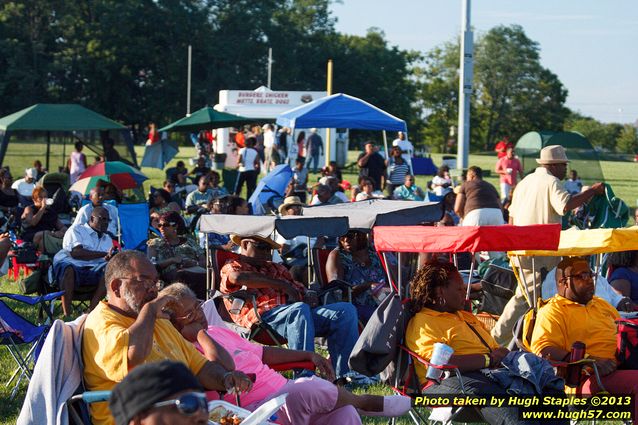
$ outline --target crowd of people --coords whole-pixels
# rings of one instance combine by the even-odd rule
[[[401,132],[386,158],[372,142],[366,143],[356,162],[360,174],[356,186],[346,181],[336,163],[319,170],[318,157],[323,154],[323,143],[315,128],[293,141],[286,128],[276,134],[270,124],[234,138],[239,144],[238,179],[232,191],[222,186],[219,173],[209,167],[207,156],[200,156],[191,171],[180,161],[166,172],[166,181],[149,195],[149,221],[155,230],[143,252],[119,249],[113,240],[118,231],[118,203],[124,195],[109,182],[93,187],[73,220],[64,221],[52,207],[46,189],[36,183],[41,166],[27,169],[23,178],[14,182],[8,168],[0,169],[0,211],[6,216],[5,228],[17,229],[20,240],[33,244],[39,254],[52,256],[51,279],[63,291],[62,306],[66,321],[78,315],[72,302],[78,292],[90,294],[82,343],[85,382],[88,390],[113,390],[109,405],[97,404],[90,409],[94,424],[143,423],[154,415],[186,414],[196,422],[205,409],[205,401],[220,398],[232,401],[231,392],[242,393],[243,405],[251,411],[279,394],[288,393],[286,404],[278,413],[279,424],[361,423],[361,415],[396,417],[405,414],[411,406],[409,397],[358,395],[333,382],[338,378],[352,386],[373,384],[379,380],[351,370],[348,361],[360,333],[390,289],[371,234],[353,229],[338,238],[288,238],[243,234],[240,227],[231,235],[199,232],[200,217],[211,214],[250,215],[251,207],[240,194],[253,192],[260,172],[286,160],[294,172],[278,215],[302,215],[306,207],[361,201],[376,198],[441,202],[445,211],[437,226],[521,225],[559,223],[562,216],[604,191],[602,182],[583,189],[575,171],[565,186],[568,157],[560,145],[542,149],[536,170],[526,176],[511,147],[505,147],[494,168],[500,179],[500,192],[483,178],[483,169],[474,165],[456,182],[447,166],[442,166],[426,188],[417,187],[411,161],[412,145]],[[552,297],[540,311],[525,361],[532,362],[543,372],[542,394],[565,394],[562,384],[542,359],[565,360],[575,340],[584,342],[598,365],[605,387],[613,393],[637,394],[634,371],[617,371],[614,361],[614,321],[620,309],[631,309],[638,300],[638,257],[633,252],[615,256],[608,288],[619,297],[612,302],[594,295],[592,273],[584,259],[546,258],[520,261],[527,285],[539,284],[551,270]],[[508,395],[508,387],[493,376],[519,361],[509,349],[514,325],[528,308],[520,285],[491,331],[465,309],[466,285],[454,264],[437,256],[421,262],[410,283],[412,318],[407,326],[405,342],[412,351],[430,361],[436,343],[446,344],[455,351],[449,363],[458,364],[464,383],[453,375],[425,392],[457,394],[462,386],[470,394]],[[234,256],[219,267],[222,318],[217,311],[205,315],[203,301],[213,295],[207,291],[206,247],[234,252]],[[320,295],[307,280],[307,249],[330,248],[324,270],[329,282],[338,283],[340,290]],[[231,330],[230,324],[247,329],[263,324],[287,341],[287,349],[254,344]],[[270,368],[275,363],[310,361],[317,369],[296,371],[293,379],[287,379]],[[518,414],[515,408],[501,409],[485,408],[482,415],[491,423],[509,423]],[[68,160],[72,176],[87,167],[81,144]],[[7,234],[0,236],[0,260],[4,261],[12,245]],[[325,338],[329,360],[315,352],[315,337]],[[239,291],[251,294],[238,305],[231,295]],[[417,376],[425,383],[427,367],[417,363]],[[186,413],[180,406],[189,395],[194,409]],[[586,391],[599,390],[590,378],[585,384]],[[320,172],[316,185],[310,178]]]

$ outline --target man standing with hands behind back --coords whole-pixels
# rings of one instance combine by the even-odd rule
[[[572,196],[564,188],[562,182],[566,175],[568,160],[564,147],[559,145],[550,145],[543,148],[540,152],[540,158],[536,160],[540,166],[521,181],[514,192],[512,203],[509,209],[509,223],[514,225],[557,224],[561,223],[563,215],[590,200],[594,195],[604,193],[604,183],[595,183],[587,190]],[[515,295],[510,299],[492,331],[492,335],[500,345],[507,346],[512,337],[512,330],[516,322],[526,311],[528,307],[527,302],[520,285],[516,289]],[[526,286],[525,290],[528,294],[533,292],[533,281],[537,286],[537,293],[540,293],[542,269],[549,271],[559,263],[560,257],[535,257],[535,267],[532,271],[532,259],[527,257],[520,257],[521,270]]]

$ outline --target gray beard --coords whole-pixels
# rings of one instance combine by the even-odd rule
[[[133,294],[128,288],[124,288],[122,291],[122,297],[129,308],[137,314],[139,314],[144,304],[144,301],[138,302],[137,303]]]

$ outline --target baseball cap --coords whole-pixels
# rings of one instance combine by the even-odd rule
[[[109,407],[117,425],[127,425],[138,414],[150,408],[156,403],[164,400],[177,393],[188,390],[203,391],[203,389],[191,371],[182,363],[167,360],[163,361],[145,364],[134,368],[113,390],[109,402]]]

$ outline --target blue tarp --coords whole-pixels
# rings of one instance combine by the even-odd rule
[[[438,169],[431,158],[426,158],[412,157],[412,167],[414,175],[436,175]]]
[[[407,132],[407,125],[404,121],[360,99],[345,94],[339,93],[316,100],[283,113],[277,117],[276,124],[292,128],[342,128],[368,130],[382,130]]]

